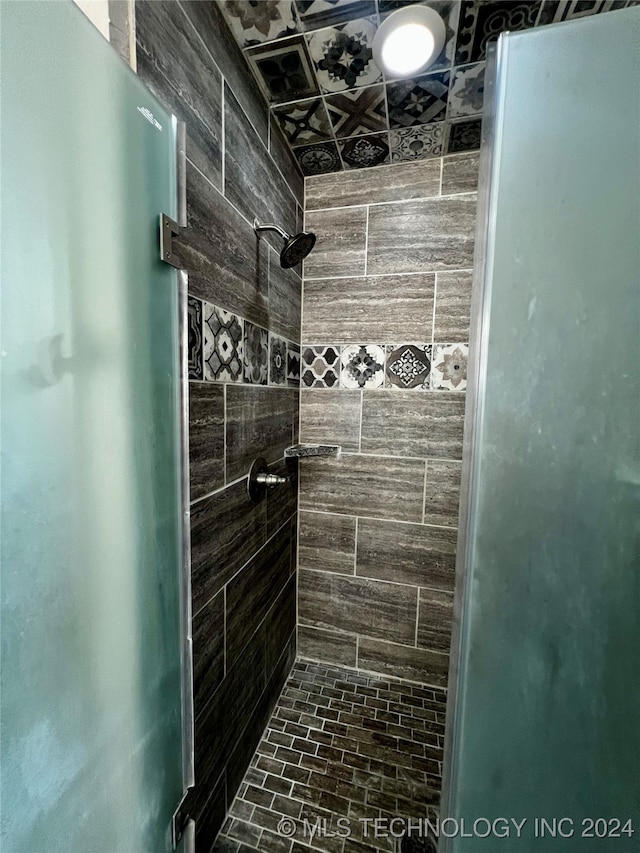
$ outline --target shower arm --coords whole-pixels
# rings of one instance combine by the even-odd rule
[[[258,234],[265,231],[273,231],[279,234],[283,240],[289,240],[290,235],[279,226],[274,224],[260,224],[258,220],[254,219],[253,227],[255,232]]]

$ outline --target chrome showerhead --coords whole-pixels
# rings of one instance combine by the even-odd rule
[[[260,224],[257,219],[254,222],[254,230],[258,235],[264,231],[275,231],[285,242],[280,254],[280,264],[282,268],[287,269],[295,266],[299,263],[310,253],[314,246],[316,241],[316,235],[310,232],[301,232],[297,234],[291,235],[278,226],[271,224]]]

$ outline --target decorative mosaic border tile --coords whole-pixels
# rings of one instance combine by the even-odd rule
[[[430,343],[410,341],[403,343],[369,343],[344,345],[332,344],[302,344],[301,349],[301,388],[328,388],[354,390],[388,389],[423,392],[436,391],[449,391],[460,392],[466,390],[468,343]]]
[[[188,330],[189,334],[188,355],[189,364],[188,373],[190,380],[202,380],[210,382],[256,384],[274,387],[300,387],[300,345],[211,303],[189,296],[188,301]]]

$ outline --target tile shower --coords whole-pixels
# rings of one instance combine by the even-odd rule
[[[318,248],[305,264],[301,362],[301,441],[341,444],[343,452],[339,459],[302,460],[300,471],[298,653],[304,657],[446,686],[451,626],[469,324],[478,158],[476,153],[306,179],[306,227],[318,232]]]
[[[137,72],[187,126],[187,227],[178,239],[178,251],[189,276],[189,380],[193,612],[196,724],[196,786],[191,811],[196,820],[198,850],[210,850],[223,823],[218,849],[290,850],[306,840],[274,836],[274,815],[347,817],[416,814],[437,806],[440,784],[461,446],[477,162],[474,154],[309,179],[304,180],[214,3],[137,2],[136,6]],[[276,221],[292,232],[304,225],[318,235],[318,244],[302,270],[281,270],[274,244],[254,239],[253,217]],[[290,481],[256,506],[246,496],[246,475],[255,456],[262,456]],[[298,441],[341,444],[340,459],[284,460],[284,449]],[[369,849],[354,837],[344,850]]]

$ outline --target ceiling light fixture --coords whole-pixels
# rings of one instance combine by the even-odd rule
[[[415,5],[395,11],[385,19],[378,29],[373,41],[373,54],[376,63],[388,77],[398,78],[412,76],[425,70],[439,55],[444,45],[446,32],[443,20],[433,8],[420,5]]]

